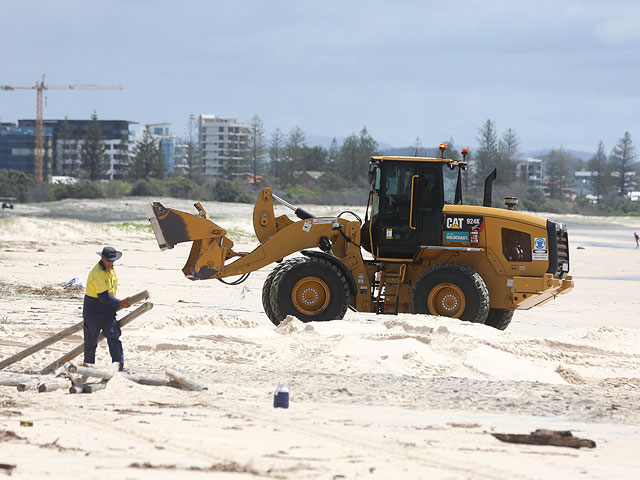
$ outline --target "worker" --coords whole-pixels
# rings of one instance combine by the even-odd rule
[[[636,242],[636,247],[637,249],[640,245],[640,237],[637,232],[634,232],[634,238]]]
[[[86,287],[83,310],[84,344],[84,365],[95,365],[95,354],[101,330],[108,342],[109,350],[113,363],[118,363],[120,372],[124,369],[124,358],[122,344],[120,340],[121,331],[116,319],[116,309],[130,307],[126,300],[120,300],[116,299],[117,284],[118,280],[113,266],[114,262],[122,256],[121,252],[110,246],[105,246],[101,252],[97,252],[102,258],[93,268],[89,274]]]

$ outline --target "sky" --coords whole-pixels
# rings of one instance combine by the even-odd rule
[[[499,135],[510,128],[519,136],[521,152],[557,147],[593,152],[601,140],[608,152],[627,130],[637,145],[640,141],[640,1],[555,0],[415,1],[277,1],[113,0],[107,1],[2,1],[0,12],[0,85],[33,85],[46,74],[45,85],[91,84],[124,86],[122,90],[48,90],[43,118],[88,119],[95,110],[100,119],[124,119],[144,124],[170,122],[174,134],[184,136],[188,115],[213,114],[247,123],[256,114],[263,121],[267,137],[278,127],[286,134],[297,125],[310,137],[343,138],[366,127],[376,141],[397,147],[421,144],[428,148],[453,137],[456,146],[476,147],[479,127],[488,119],[494,120]],[[34,90],[0,91],[0,122],[36,117],[36,94]]]

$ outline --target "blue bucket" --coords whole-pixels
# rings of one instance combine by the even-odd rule
[[[277,387],[274,393],[274,408],[289,408],[289,388],[287,382],[280,382]]]

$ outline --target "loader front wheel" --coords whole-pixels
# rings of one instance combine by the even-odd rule
[[[509,325],[512,319],[514,314],[514,310],[507,310],[503,309],[491,308],[486,321],[485,324],[500,330],[505,330]]]
[[[315,257],[303,257],[289,260],[280,267],[272,280],[270,295],[270,306],[275,319],[273,323],[277,325],[288,315],[292,315],[304,322],[342,319],[347,309],[349,301],[349,294],[347,280],[340,270],[330,262],[324,259]]]
[[[262,294],[262,302],[265,313],[269,319],[273,324],[277,326],[280,322],[275,316],[271,307],[270,300],[270,294],[272,286],[273,280],[278,272],[286,263],[280,263],[270,272],[265,281],[263,285]]]
[[[413,313],[427,313],[432,315],[456,318],[475,323],[485,323],[489,310],[489,294],[485,283],[480,275],[465,265],[456,263],[444,263],[435,266],[424,272],[418,279],[413,290],[411,300]]]

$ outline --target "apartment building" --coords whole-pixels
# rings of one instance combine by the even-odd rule
[[[249,141],[249,129],[234,118],[223,118],[210,114],[201,114],[198,119],[198,131],[201,157],[203,162],[203,174],[207,177],[224,177],[230,179],[249,172],[249,160],[250,156]]]
[[[51,162],[56,165],[52,174],[66,176],[77,176],[79,172],[82,145],[87,134],[88,127],[91,120],[43,120],[44,129],[49,129],[52,133],[52,149],[54,157]],[[133,146],[133,134],[130,130],[130,126],[136,122],[121,120],[98,120],[101,128],[105,152],[109,162],[108,179],[111,180],[123,178],[127,162]],[[35,120],[18,120],[18,128],[35,128]]]

